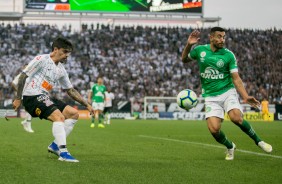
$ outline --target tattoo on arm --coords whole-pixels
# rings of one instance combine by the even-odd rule
[[[16,93],[17,91],[17,86],[12,82],[11,84],[12,88]]]
[[[22,96],[23,89],[25,84],[25,82],[28,77],[25,73],[21,73],[21,74],[18,81],[17,92],[16,99],[21,100]]]
[[[67,92],[70,97],[74,100],[87,107],[88,105],[88,104],[82,97],[79,93],[78,91],[73,88],[69,89],[68,88]]]

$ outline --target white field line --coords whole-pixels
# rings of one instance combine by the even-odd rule
[[[190,144],[199,145],[203,146],[216,148],[225,149],[224,147],[215,145],[202,143],[189,141],[186,141],[175,139],[166,138],[158,137],[143,135],[137,135],[140,137],[152,139],[167,141],[174,142],[182,143],[186,144]],[[271,154],[259,153],[245,150],[237,149],[236,148],[236,152],[239,152],[251,154],[255,155],[268,157],[282,159],[282,156],[272,155]]]

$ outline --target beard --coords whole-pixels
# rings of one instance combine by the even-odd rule
[[[214,44],[214,47],[218,49],[222,49],[224,47],[224,43],[220,43],[218,44]]]

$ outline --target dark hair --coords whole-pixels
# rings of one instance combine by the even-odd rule
[[[52,50],[53,52],[56,46],[59,50],[61,48],[66,49],[70,49],[72,52],[73,48],[72,43],[66,39],[64,38],[59,37],[55,39],[52,44]]]
[[[213,33],[217,31],[222,32],[226,32],[226,30],[224,28],[220,27],[213,27],[212,29],[211,27],[210,33]]]

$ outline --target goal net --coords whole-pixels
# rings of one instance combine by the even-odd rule
[[[198,98],[198,103],[196,107],[191,109],[188,111],[185,110],[180,108],[177,103],[176,98],[177,97],[166,97],[150,96],[146,96],[145,98],[144,96],[144,101],[143,112],[141,118],[146,119],[160,119],[176,120],[180,119],[185,120],[203,120],[204,118],[204,103],[203,98]]]

